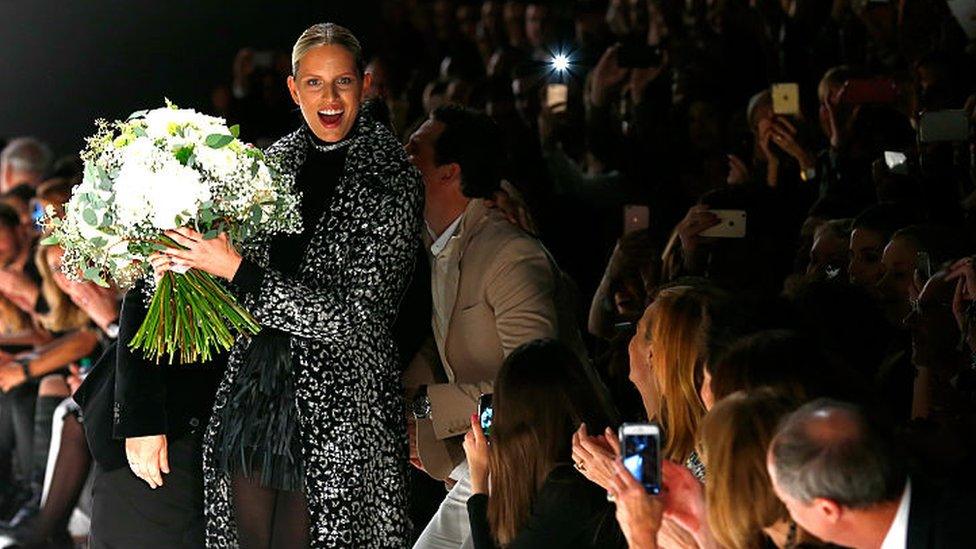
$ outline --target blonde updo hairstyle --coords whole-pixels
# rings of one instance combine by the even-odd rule
[[[347,28],[333,23],[318,23],[305,30],[295,43],[292,50],[292,75],[297,76],[300,61],[308,51],[316,47],[328,45],[338,45],[349,51],[353,57],[360,77],[364,74],[366,66],[360,42]]]

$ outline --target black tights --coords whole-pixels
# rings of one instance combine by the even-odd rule
[[[64,419],[61,440],[54,468],[51,486],[45,502],[35,522],[33,534],[38,540],[44,540],[65,532],[68,522],[89,474],[91,463],[91,458],[86,438],[81,424],[73,414],[67,414]]]
[[[309,517],[305,495],[301,492],[282,491],[263,487],[257,478],[247,478],[239,474],[232,478],[232,487],[234,514],[238,529],[238,536],[242,549],[299,549],[309,547]]]

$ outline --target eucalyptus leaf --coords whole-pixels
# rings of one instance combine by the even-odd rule
[[[233,141],[234,137],[230,135],[210,134],[205,139],[206,145],[212,148],[217,149],[221,148],[227,145]]]
[[[147,137],[147,134],[144,128],[140,125],[134,125],[132,128],[133,132],[136,136],[143,137]]]
[[[88,208],[83,211],[82,217],[86,223],[92,226],[97,226],[98,222],[96,214],[94,210]]]
[[[40,244],[46,246],[58,245],[60,242],[60,237],[55,234],[51,234],[40,241]]]
[[[148,113],[150,111],[146,110],[138,110],[129,115],[130,116],[126,119],[129,120],[145,117]]]
[[[96,247],[101,248],[106,246],[108,242],[104,237],[95,237],[90,240],[91,245]]]
[[[240,127],[237,123],[229,128],[230,133],[234,138],[238,138],[240,134]]]
[[[211,240],[217,237],[219,233],[216,229],[211,229],[204,234],[203,238],[206,240]]]

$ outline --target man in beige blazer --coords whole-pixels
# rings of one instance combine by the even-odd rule
[[[411,137],[407,149],[413,163],[419,168],[425,180],[427,229],[425,239],[431,266],[432,316],[433,337],[412,361],[403,377],[414,418],[411,427],[411,461],[434,477],[456,483],[415,547],[461,547],[469,534],[465,505],[470,489],[461,441],[482,393],[492,393],[492,384],[506,356],[519,345],[540,338],[560,338],[584,356],[582,341],[572,314],[574,299],[573,289],[539,241],[511,222],[489,202],[500,188],[499,164],[505,156],[495,127],[484,114],[454,106],[439,108]]]

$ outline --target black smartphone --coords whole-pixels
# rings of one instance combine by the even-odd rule
[[[617,54],[617,63],[622,68],[645,68],[658,67],[662,63],[663,55],[662,48],[646,44],[631,42],[625,42],[619,48]]]
[[[489,436],[491,428],[493,416],[492,399],[492,394],[483,394],[479,396],[478,415],[481,427],[485,436]]]
[[[661,430],[659,426],[653,423],[628,423],[621,426],[618,432],[623,455],[622,454],[623,466],[644,486],[648,493],[660,494],[662,485],[661,478],[660,445]]]

